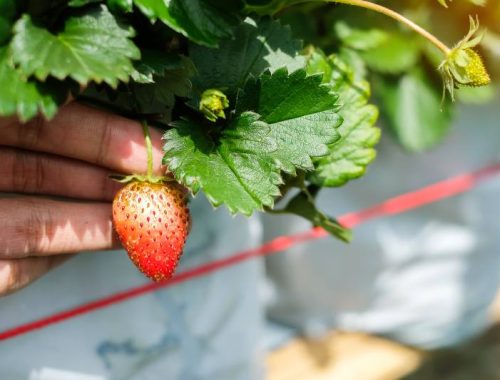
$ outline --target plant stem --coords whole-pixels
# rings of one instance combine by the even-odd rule
[[[445,44],[432,34],[414,22],[395,11],[391,9],[370,1],[362,0],[296,0],[291,2],[293,4],[299,4],[316,2],[327,3],[340,3],[368,9],[383,14],[396,20],[406,25],[425,38],[432,43],[447,56],[451,53],[451,49]],[[287,4],[289,7],[290,3]]]
[[[143,130],[147,152],[147,177],[150,181],[151,180],[153,176],[153,159],[152,144],[149,129],[147,122],[143,120],[141,123]]]

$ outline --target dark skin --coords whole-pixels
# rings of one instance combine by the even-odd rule
[[[78,252],[104,250],[120,247],[112,229],[111,202],[121,185],[108,177],[112,173],[147,173],[147,156],[142,129],[139,123],[75,103],[70,103],[62,108],[56,117],[50,121],[39,118],[24,124],[12,119],[0,118],[0,222],[0,296],[14,292],[28,285]],[[161,133],[151,129],[155,174],[161,174]]]

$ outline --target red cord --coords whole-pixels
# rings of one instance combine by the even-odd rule
[[[237,253],[229,257],[211,262],[180,273],[170,280],[160,283],[150,283],[123,291],[31,322],[0,332],[0,341],[10,339],[51,325],[152,292],[229,267],[250,259],[262,256],[267,256],[281,252],[299,244],[328,236],[327,232],[317,227],[304,232],[286,236],[280,236],[257,248]],[[345,226],[351,228],[375,218],[402,213],[468,191],[481,182],[500,173],[500,164],[495,164],[470,173],[462,174],[426,187],[392,198],[384,202],[357,212],[347,214],[339,218],[339,222]]]

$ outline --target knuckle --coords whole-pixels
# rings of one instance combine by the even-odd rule
[[[25,236],[26,242],[26,251],[35,254],[39,251],[45,239],[53,235],[55,231],[55,224],[53,214],[49,207],[31,207],[27,219],[21,228],[25,230],[21,233]]]
[[[102,123],[102,127],[99,129],[101,134],[99,140],[100,143],[97,146],[96,160],[95,161],[97,165],[101,166],[105,166],[106,161],[108,153],[108,150],[113,138],[113,129],[111,123],[111,119],[109,115],[105,113]]]
[[[18,133],[17,138],[19,146],[30,149],[36,146],[40,140],[44,129],[46,125],[46,121],[43,116],[38,115],[26,123],[20,123],[17,129]]]
[[[38,155],[29,153],[21,150],[16,150],[14,153],[14,157],[12,161],[12,172],[11,176],[12,180],[12,188],[14,192],[26,193],[35,192],[43,187],[45,183],[45,167],[43,157]]]

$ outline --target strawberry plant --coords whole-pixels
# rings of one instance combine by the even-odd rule
[[[351,232],[316,207],[315,198],[323,187],[338,187],[362,176],[375,157],[381,130],[375,125],[380,111],[390,131],[407,150],[420,151],[434,146],[446,136],[456,96],[460,100],[487,98],[489,91],[482,89],[491,79],[479,51],[488,52],[488,43],[481,45],[482,37],[476,13],[496,33],[500,5],[472,0],[453,3],[442,0],[373,2],[361,0],[234,0],[230,1],[212,0],[0,0],[0,117],[16,116],[25,122],[39,115],[51,119],[68,97],[114,112],[164,130],[164,163],[169,172],[161,178],[134,176],[125,179],[133,182],[118,194],[114,205],[115,228],[133,260],[150,278],[168,279],[176,264],[189,229],[189,218],[178,182],[193,194],[202,191],[215,207],[223,205],[232,213],[250,215],[256,211],[296,214],[305,218],[346,242],[351,239]],[[168,209],[167,219],[176,218],[164,228],[158,216]],[[436,36],[445,35],[461,42],[449,46]],[[163,268],[157,262],[168,262]]]

